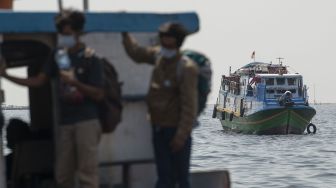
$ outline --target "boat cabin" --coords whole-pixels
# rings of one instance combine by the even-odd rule
[[[293,103],[306,105],[308,104],[307,89],[305,85],[303,85],[303,79],[301,74],[291,74],[287,69],[287,67],[281,64],[270,64],[258,62],[252,62],[242,67],[228,76],[223,75],[222,78],[220,92],[217,103],[222,105],[225,108],[230,109],[237,114],[243,114],[238,110],[244,108],[246,113],[254,106],[261,106],[266,105],[276,106],[281,105],[279,102],[281,97],[285,97],[285,92]]]
[[[298,74],[286,74],[282,75],[274,74],[258,74],[257,76],[262,81],[259,83],[265,85],[266,92],[265,93],[266,98],[278,98],[282,96],[286,91],[290,91],[292,93],[292,97],[295,98],[303,97],[303,91],[302,93],[303,87],[303,85],[302,76]]]

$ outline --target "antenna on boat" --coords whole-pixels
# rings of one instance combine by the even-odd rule
[[[231,75],[231,65],[229,68],[229,75]]]
[[[277,59],[279,60],[279,63],[282,67],[282,60],[285,58],[278,57]]]

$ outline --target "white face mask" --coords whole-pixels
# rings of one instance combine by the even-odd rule
[[[69,48],[73,47],[74,45],[75,47],[76,42],[75,37],[71,35],[58,35],[58,42],[57,40],[58,47]]]
[[[176,56],[177,55],[177,51],[176,49],[172,50],[162,47],[161,46],[160,54],[162,57],[167,58],[168,58],[168,59]]]

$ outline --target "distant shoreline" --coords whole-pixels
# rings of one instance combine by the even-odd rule
[[[1,109],[4,110],[29,110],[29,107],[27,106],[17,106],[10,105],[6,106],[1,106]]]
[[[313,104],[315,103],[309,103],[309,105],[335,105],[336,103],[330,102],[321,102],[323,103],[319,103]],[[207,105],[215,105],[215,102],[214,104],[210,103],[206,104]]]

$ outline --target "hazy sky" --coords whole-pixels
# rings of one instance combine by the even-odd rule
[[[320,102],[336,102],[336,85],[328,85],[336,80],[333,76],[336,72],[336,1],[330,0],[205,0],[90,0],[90,9],[94,11],[165,12],[197,11],[201,24],[200,31],[187,39],[184,47],[201,51],[210,57],[214,71],[212,93],[208,102],[213,104],[216,99],[222,74],[228,74],[230,65],[234,70],[250,62],[251,53],[256,50],[256,60],[265,62],[276,61],[276,57],[284,57],[284,64],[291,66],[293,71],[303,74],[305,84],[310,88],[309,92],[311,101],[314,97],[314,84],[316,92],[316,100]],[[49,11],[54,11],[58,8],[56,0],[17,0],[14,5],[16,10]],[[22,96],[22,90],[16,90],[5,82],[4,85],[7,89],[7,104],[26,105],[28,100]],[[82,8],[82,0],[64,0],[65,7]]]

